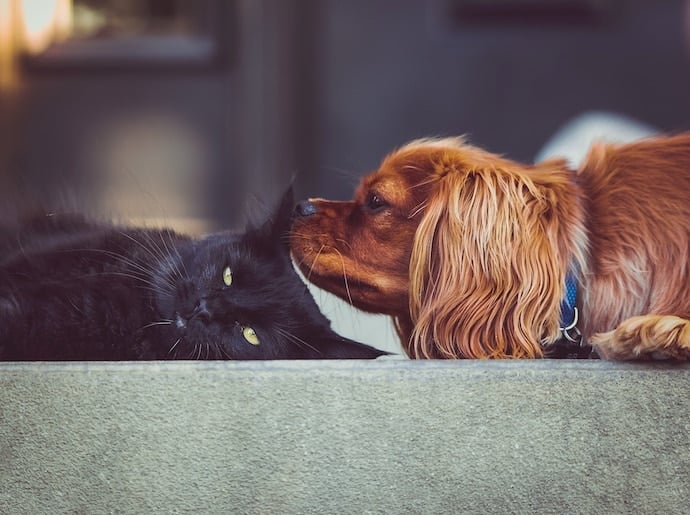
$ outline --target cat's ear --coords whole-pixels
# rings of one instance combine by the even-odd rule
[[[288,240],[286,236],[290,229],[295,205],[294,200],[294,194],[293,187],[291,184],[283,194],[277,207],[272,214],[272,234],[281,238],[286,245],[288,244]]]
[[[294,208],[294,194],[292,184],[283,194],[280,200],[269,216],[261,223],[257,224],[250,223],[247,229],[247,233],[273,244],[279,244],[287,249],[288,243],[288,235],[291,225],[292,215]]]

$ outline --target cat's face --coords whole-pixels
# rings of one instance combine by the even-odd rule
[[[283,199],[281,207],[271,220],[242,234],[220,233],[192,242],[173,253],[174,258],[165,262],[155,280],[158,284],[155,307],[164,323],[151,328],[159,333],[156,340],[166,342],[168,357],[183,359],[289,359],[312,358],[373,358],[384,353],[340,337],[330,329],[330,323],[320,312],[307,288],[293,269],[285,240],[292,207],[290,197]]]

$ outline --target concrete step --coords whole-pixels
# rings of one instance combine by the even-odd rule
[[[628,364],[593,361],[499,361],[421,362],[384,359],[375,361],[257,362],[0,364],[0,513],[588,513],[687,513],[690,509],[690,365]]]

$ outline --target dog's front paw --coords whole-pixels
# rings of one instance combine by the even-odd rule
[[[686,360],[690,359],[690,320],[670,315],[644,315],[630,318],[621,323],[615,330],[597,334],[592,337],[592,343],[601,357],[605,359],[618,360],[658,360],[663,359]]]

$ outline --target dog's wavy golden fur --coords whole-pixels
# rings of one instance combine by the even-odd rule
[[[352,201],[338,202],[316,199],[299,204],[291,235],[292,255],[308,279],[366,311],[392,315],[406,353],[412,358],[539,358],[559,336],[560,303],[564,295],[566,272],[575,270],[579,283],[580,326],[585,340],[594,345],[600,356],[611,359],[643,359],[653,357],[689,358],[690,351],[690,133],[669,137],[661,137],[624,145],[595,144],[578,171],[570,170],[564,160],[549,160],[530,167],[468,145],[462,138],[424,139],[411,142],[387,156],[377,170],[362,180]]]

